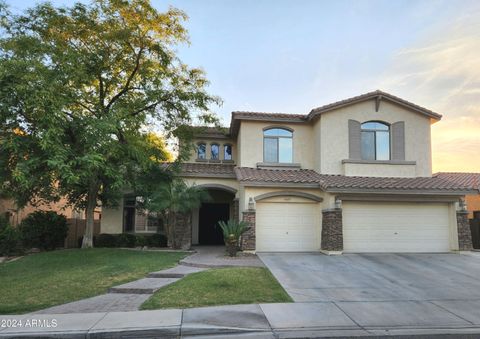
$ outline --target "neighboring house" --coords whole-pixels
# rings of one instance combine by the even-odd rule
[[[473,218],[473,213],[476,212],[480,213],[480,173],[472,173],[450,172],[440,172],[434,174],[433,177],[437,177],[443,179],[451,181],[457,184],[474,188],[476,191],[471,194],[466,195],[465,200],[467,209],[469,213],[469,219]]]
[[[460,199],[474,190],[468,185],[432,176],[430,127],[442,118],[439,114],[381,91],[376,91],[314,109],[307,114],[264,113],[258,112],[233,112],[229,129],[199,129],[195,138],[196,150],[189,161],[183,165],[182,177],[189,183],[206,188],[213,199],[192,212],[191,223],[179,224],[176,234],[182,234],[185,247],[195,244],[222,244],[220,230],[214,226],[219,220],[242,219],[249,223],[250,229],[242,238],[242,249],[257,251],[322,251],[328,253],[355,252],[446,252],[471,248],[471,237],[466,212],[461,210]],[[128,208],[134,207],[130,198],[125,201],[123,209],[103,209],[102,214],[102,232],[119,233],[125,231],[125,225],[130,225]],[[146,228],[142,223],[140,231]]]
[[[38,206],[33,206],[29,204],[23,208],[18,208],[15,203],[12,199],[0,199],[0,215],[7,217],[11,225],[15,226],[19,224],[22,220],[30,214],[38,210],[50,211],[54,211],[65,216],[70,219],[85,219],[85,215],[84,211],[79,211],[72,208],[66,205],[66,200],[62,198],[59,202],[46,204],[42,204]],[[100,209],[95,210],[95,219],[100,219]]]

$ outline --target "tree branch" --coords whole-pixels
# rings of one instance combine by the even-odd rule
[[[143,112],[152,108],[154,108],[162,101],[157,101],[153,103],[142,108],[131,113],[130,116],[135,116]]]
[[[123,95],[129,90],[131,82],[138,71],[140,64],[140,60],[144,50],[143,46],[139,51],[136,57],[135,64],[135,66],[128,78],[125,84],[125,85],[120,92],[115,95],[109,102],[105,108],[107,110]]]
[[[99,101],[100,109],[104,110],[104,105],[105,91],[104,86],[103,79],[101,75],[101,73],[98,74],[99,84]]]

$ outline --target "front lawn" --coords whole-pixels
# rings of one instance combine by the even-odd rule
[[[12,262],[0,264],[0,314],[9,314],[29,312],[105,293],[110,287],[145,277],[150,272],[174,266],[179,260],[186,256],[186,253],[180,252],[142,251],[108,248],[100,248],[96,249],[79,249],[63,250],[33,254]]]
[[[221,305],[260,303],[289,302],[293,301],[272,275],[266,268],[223,268],[221,269],[213,269],[201,272],[191,274],[180,280],[159,290],[149,299],[142,305],[141,309],[182,308]]]

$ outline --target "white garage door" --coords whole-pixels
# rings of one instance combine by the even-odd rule
[[[343,208],[344,252],[449,252],[449,211],[448,204],[400,203],[373,203],[343,202]]]
[[[257,203],[256,220],[256,251],[279,251],[283,252],[308,251],[318,251],[320,247],[319,226],[319,214],[320,208],[319,204],[313,203],[294,203],[263,202]]]

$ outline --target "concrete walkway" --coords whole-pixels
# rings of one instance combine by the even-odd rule
[[[190,267],[180,265],[164,270],[150,273],[147,277],[124,284],[110,288],[109,293],[45,309],[35,312],[38,314],[60,314],[75,313],[98,312],[114,312],[135,311],[154,293],[159,289],[172,283],[177,281],[186,275],[206,270],[203,268]]]
[[[447,338],[478,338],[480,334],[480,300],[463,301],[461,306],[454,302],[432,300],[428,302],[415,301],[407,302],[388,301],[382,302],[329,302],[261,304],[225,306],[185,309],[174,309],[151,311],[123,312],[108,312],[73,314],[35,314],[8,316],[0,316],[0,324],[10,324],[10,327],[0,327],[0,337],[39,337],[88,338],[136,337],[187,338],[265,338],[354,337],[395,336],[408,335],[410,339],[419,336],[426,338],[430,335],[454,335]]]
[[[116,312],[137,311],[142,304],[154,293],[161,288],[175,282],[189,274],[199,272],[212,267],[232,267],[247,266],[260,267],[264,265],[255,255],[249,254],[245,255],[240,253],[238,257],[232,258],[225,255],[225,246],[200,246],[194,249],[196,252],[182,260],[178,266],[156,272],[149,273],[147,277],[124,284],[110,288],[107,294],[97,296],[45,309],[35,312],[37,314],[59,314],[78,313],[101,312]]]

